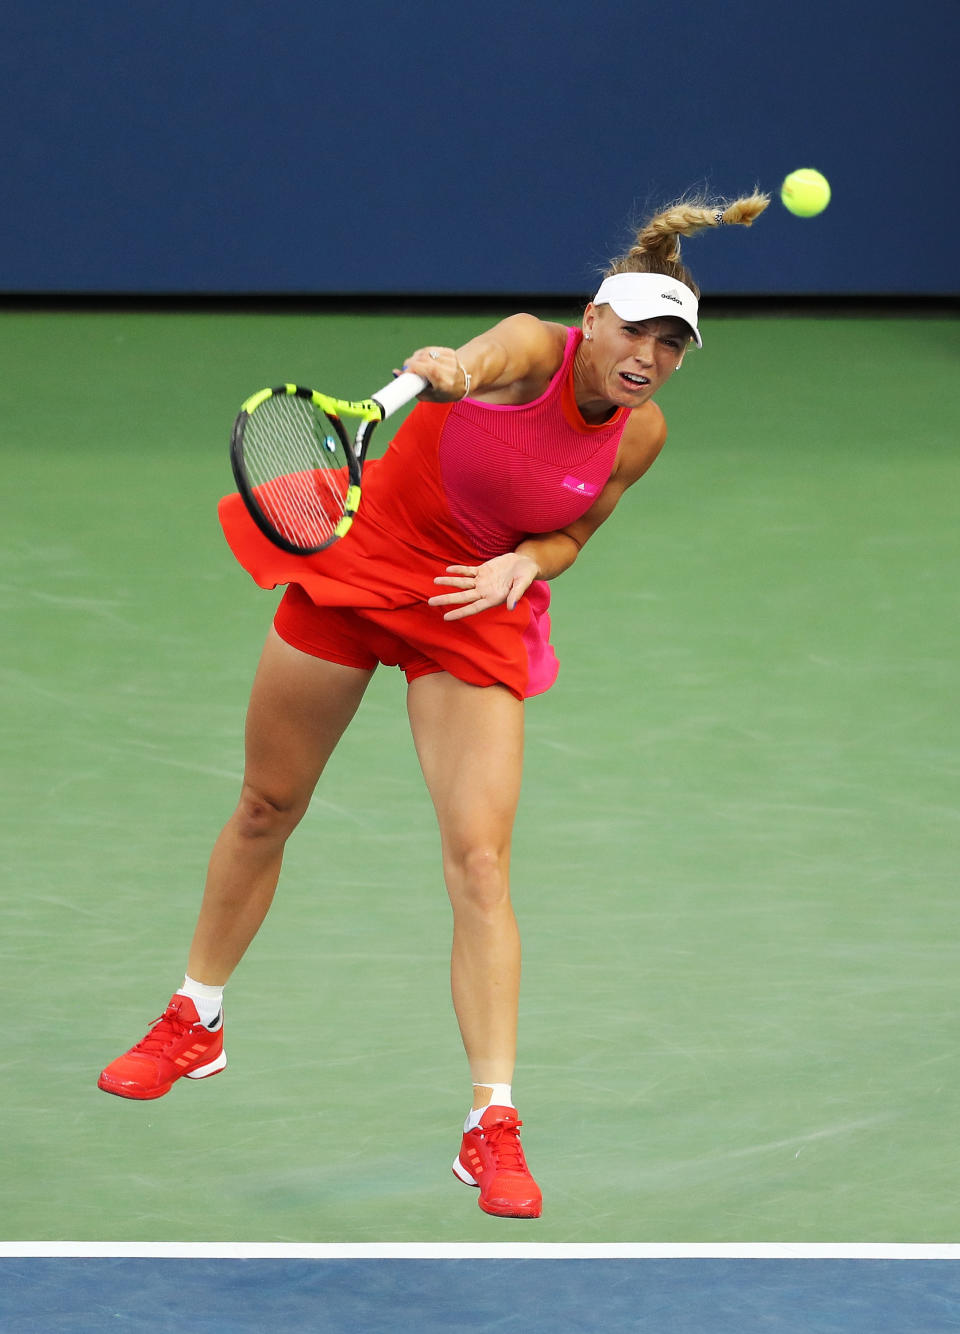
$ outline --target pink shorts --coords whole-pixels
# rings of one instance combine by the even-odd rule
[[[330,662],[371,671],[379,664],[401,667],[409,683],[419,677],[443,671],[443,667],[394,634],[364,618],[361,613],[349,607],[317,606],[298,584],[290,584],[278,607],[274,619],[274,628],[283,640],[298,650]]]

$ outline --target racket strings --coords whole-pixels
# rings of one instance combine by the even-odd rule
[[[244,437],[244,463],[258,503],[282,537],[299,546],[321,546],[331,539],[344,512],[350,476],[342,441],[328,428],[328,423],[310,401],[295,395],[267,399],[249,418]]]

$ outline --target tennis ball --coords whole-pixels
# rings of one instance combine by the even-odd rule
[[[831,192],[829,181],[818,171],[810,167],[793,171],[785,179],[781,188],[781,199],[785,207],[794,215],[805,218],[814,216],[822,212],[830,202]]]

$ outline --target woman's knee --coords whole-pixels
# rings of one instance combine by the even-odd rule
[[[268,838],[285,838],[295,828],[306,809],[310,798],[279,788],[270,788],[245,781],[233,819],[237,831],[242,837],[254,840]]]
[[[464,909],[486,913],[494,913],[509,905],[509,851],[487,843],[480,842],[462,847],[453,852],[448,852],[445,858],[445,872],[448,890],[455,910]]]

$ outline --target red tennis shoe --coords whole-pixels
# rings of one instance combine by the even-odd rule
[[[501,1217],[536,1218],[542,1214],[542,1195],[527,1167],[520,1141],[519,1130],[522,1123],[517,1117],[515,1109],[501,1106],[490,1106],[485,1111],[479,1125],[472,1130],[464,1133],[460,1153],[453,1165],[453,1173],[466,1184],[480,1187],[479,1206],[484,1212]]]
[[[180,1076],[196,1079],[212,1076],[225,1068],[226,1058],[223,1048],[223,1020],[221,1015],[218,1028],[213,1032],[201,1023],[193,1001],[188,997],[175,993],[163,1015],[157,1019],[144,1039],[104,1069],[98,1078],[98,1087],[106,1092],[131,1099],[148,1100],[165,1095]]]

